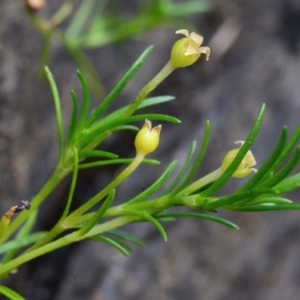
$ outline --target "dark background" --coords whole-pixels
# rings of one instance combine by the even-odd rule
[[[138,299],[203,299],[208,300],[231,299],[246,300],[255,299],[290,300],[297,299],[300,292],[300,216],[300,212],[248,213],[231,213],[222,211],[220,215],[238,224],[241,230],[234,231],[208,221],[180,220],[166,226],[170,241],[164,243],[155,229],[146,224],[127,226],[129,231],[145,241],[147,248],[135,249],[129,260],[104,244],[87,242],[57,251],[23,266],[6,282],[29,300]],[[211,2],[212,12],[191,17],[189,21],[204,37],[204,45],[211,46],[211,60],[207,63],[202,56],[196,65],[174,72],[152,95],[176,95],[176,101],[159,107],[159,111],[173,115],[182,120],[182,125],[164,124],[159,149],[150,157],[160,159],[162,163],[159,167],[142,166],[118,191],[119,201],[125,200],[150,184],[174,158],[178,159],[180,167],[193,140],[201,141],[205,122],[208,118],[213,126],[210,147],[199,176],[216,169],[227,151],[234,147],[233,141],[245,139],[263,102],[267,104],[267,112],[262,130],[252,149],[260,167],[278,140],[282,126],[287,125],[292,133],[299,123],[300,93],[300,0],[216,0]],[[48,83],[37,80],[42,37],[33,27],[17,1],[1,0],[0,5],[0,207],[2,213],[21,199],[30,199],[43,186],[53,169],[57,156],[56,132],[53,106]],[[153,54],[138,75],[122,94],[120,103],[129,103],[141,88],[167,60],[171,46],[177,37],[168,29],[155,29],[131,41],[87,51],[108,92],[144,49],[151,44],[156,45]],[[64,115],[68,116],[70,109],[70,89],[80,90],[75,72],[77,67],[59,44],[53,44],[51,58],[51,66],[61,95]],[[82,173],[76,196],[77,201],[84,201],[120,171],[111,167]],[[68,188],[69,180],[65,180],[42,208],[37,229],[48,229],[59,216]],[[135,136],[130,133],[124,133],[109,140],[105,147],[125,157],[132,157],[134,153],[133,140]],[[51,15],[60,1],[52,1],[43,13],[46,17]],[[133,1],[124,1],[124,9],[135,14]],[[238,186],[243,182],[234,178],[228,189]],[[299,192],[289,196],[299,202]]]

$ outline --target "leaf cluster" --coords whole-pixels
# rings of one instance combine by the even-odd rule
[[[177,118],[162,114],[139,114],[139,109],[164,103],[175,99],[170,96],[157,97],[144,99],[137,108],[134,102],[110,113],[108,108],[119,96],[127,84],[137,73],[151,53],[152,47],[148,47],[97,108],[90,112],[90,94],[86,79],[80,71],[76,72],[82,87],[81,102],[73,90],[71,94],[72,108],[67,134],[65,134],[60,97],[55,81],[49,69],[45,69],[54,100],[59,146],[59,159],[53,175],[46,184],[31,202],[31,211],[22,212],[8,227],[4,232],[0,232],[1,242],[4,242],[18,230],[22,228],[13,240],[2,244],[0,252],[4,254],[1,262],[0,277],[6,277],[10,271],[32,259],[73,243],[88,239],[109,244],[128,257],[133,245],[143,246],[141,240],[118,228],[130,223],[147,222],[153,225],[166,242],[167,234],[163,224],[180,218],[194,218],[212,221],[234,229],[239,227],[231,222],[215,215],[221,209],[236,211],[254,211],[299,210],[300,206],[285,198],[284,194],[299,187],[300,173],[292,174],[299,161],[300,155],[298,145],[300,137],[300,125],[289,140],[287,128],[283,129],[277,145],[267,160],[259,169],[241,188],[229,195],[219,196],[220,190],[230,179],[255,141],[263,122],[265,111],[265,105],[263,105],[244,143],[228,168],[216,177],[214,172],[201,178],[194,179],[207,153],[210,134],[210,123],[206,122],[203,139],[199,150],[195,141],[191,145],[184,164],[175,177],[176,161],[171,162],[158,179],[146,189],[131,199],[123,200],[122,204],[114,206],[114,200],[117,186],[125,180],[137,167],[132,168],[135,159],[118,157],[116,153],[108,152],[101,148],[102,142],[115,132],[121,130],[138,130],[134,123],[148,119],[179,123]],[[124,164],[128,165],[115,179],[76,210],[71,211],[71,206],[77,182],[78,173],[81,169],[97,167],[112,164]],[[72,173],[72,179],[69,193],[61,217],[49,232],[32,232],[39,207],[65,176]],[[158,164],[155,160],[144,159],[144,163]],[[8,294],[11,292],[0,287],[0,292]],[[179,211],[175,210],[177,206],[184,207]],[[94,159],[87,163],[85,159]]]

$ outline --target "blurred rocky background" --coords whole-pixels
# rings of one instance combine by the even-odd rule
[[[128,259],[106,245],[93,242],[86,242],[60,250],[22,266],[6,283],[30,300],[111,300],[194,299],[217,300],[221,299],[242,300],[292,300],[300,298],[300,212],[248,213],[232,213],[221,211],[220,215],[238,224],[241,230],[234,231],[208,221],[180,220],[166,226],[169,239],[165,244],[156,230],[147,224],[136,224],[125,228],[147,243],[144,249],[136,248]],[[267,111],[263,128],[253,148],[259,166],[263,163],[277,142],[281,128],[287,124],[292,133],[300,122],[300,2],[296,0],[213,0],[209,12],[191,16],[188,21],[204,38],[204,45],[212,48],[211,60],[207,63],[203,57],[192,67],[176,71],[152,95],[175,95],[177,100],[155,109],[175,116],[182,120],[182,125],[164,124],[160,148],[151,156],[162,161],[159,167],[142,165],[140,170],[117,190],[119,201],[125,200],[150,184],[174,158],[181,166],[193,140],[201,141],[205,121],[210,119],[212,126],[210,146],[199,176],[215,169],[236,140],[245,139],[262,104],[266,103]],[[57,156],[57,145],[54,110],[48,84],[37,77],[43,37],[35,30],[18,1],[1,0],[0,8],[0,214],[22,199],[30,199],[43,185],[53,170]],[[138,75],[122,94],[119,103],[129,103],[141,88],[167,60],[171,46],[177,38],[170,29],[155,29],[135,39],[97,49],[86,51],[102,80],[105,90],[109,91],[148,45],[153,44],[155,48],[150,58]],[[81,90],[75,72],[78,67],[59,44],[53,44],[50,65],[61,95],[64,114],[67,120],[70,110],[70,89]],[[121,170],[108,167],[82,173],[76,195],[76,202],[84,201],[103,186]],[[42,208],[37,229],[49,229],[59,216],[69,187],[69,181],[65,180]],[[113,137],[104,146],[124,157],[132,157],[134,153],[133,141],[134,134],[126,132]],[[47,7],[40,13],[47,17],[53,14],[61,1],[47,1]],[[123,1],[124,9],[129,14],[136,14],[137,1]],[[242,180],[232,179],[231,184],[224,189],[224,193],[240,185]],[[289,196],[299,202],[299,192]]]

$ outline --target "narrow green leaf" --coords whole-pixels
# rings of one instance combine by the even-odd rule
[[[86,121],[85,128],[89,128],[107,109],[109,107],[122,91],[128,83],[135,75],[143,65],[149,56],[153,49],[153,46],[149,46],[136,61],[132,66],[121,79],[118,83],[105,99],[103,101],[100,106],[97,107],[92,113],[89,119]]]
[[[122,212],[126,215],[136,216],[143,220],[147,221],[153,224],[161,234],[162,238],[166,243],[167,240],[167,235],[164,229],[160,223],[153,217],[147,213],[140,211],[131,210],[127,209],[122,209]]]
[[[176,5],[172,4],[167,6],[165,12],[168,16],[170,16],[174,18],[181,18],[185,16],[189,16],[192,14],[202,13],[211,10],[211,5],[207,3],[209,2],[203,1],[186,1],[183,3],[177,3]]]
[[[232,229],[238,230],[239,228],[238,226],[231,222],[224,219],[212,216],[205,214],[198,213],[192,212],[176,212],[174,213],[163,213],[155,215],[155,218],[161,219],[162,218],[196,218],[203,219],[215,222],[223,225],[228,227]]]
[[[292,203],[292,201],[288,199],[280,197],[276,197],[272,196],[268,197],[266,196],[262,196],[252,201],[250,201],[247,205],[251,206],[259,204],[272,203],[275,205],[276,204],[288,204]]]
[[[5,296],[9,299],[14,300],[25,300],[25,298],[24,298],[19,294],[13,290],[5,286],[1,285],[0,286],[0,294],[4,295]]]
[[[139,127],[131,125],[120,125],[122,126],[118,126],[113,129],[112,132],[127,130],[138,132],[140,129]]]
[[[18,241],[19,239],[26,238],[30,233],[36,222],[37,217],[38,213],[38,210],[34,210],[29,216],[24,225],[18,233],[16,239],[15,237],[14,241]],[[8,251],[2,259],[0,265],[5,263],[9,261],[16,256],[17,249],[14,250],[12,250]],[[1,245],[0,250],[2,247]]]
[[[105,132],[109,130],[109,131],[114,130],[114,128],[124,124],[131,123],[139,121],[143,121],[146,119],[153,120],[157,120],[175,123],[180,123],[180,120],[174,117],[166,115],[158,114],[146,114],[144,115],[139,115],[133,116],[126,118],[115,120],[104,125],[103,126],[100,122],[94,126],[83,135],[82,136],[80,140],[80,147],[82,148],[89,144],[91,142],[97,139],[101,138],[101,134],[105,134]]]
[[[74,147],[73,150],[73,157],[74,161],[73,168],[73,172],[71,184],[70,188],[66,205],[63,213],[61,218],[65,218],[69,213],[69,212],[73,198],[76,185],[77,181],[79,165],[78,152],[77,148]]]
[[[243,187],[238,190],[238,192],[243,192],[251,189],[264,178],[266,177],[266,174],[270,174],[270,173],[274,168],[274,164],[280,155],[284,148],[288,137],[287,128],[283,128],[281,134],[280,138],[272,154],[266,162],[260,167],[258,171]]]
[[[134,236],[124,231],[116,229],[112,230],[111,230],[105,233],[107,235],[113,236],[124,240],[132,243],[138,246],[143,247],[144,247],[144,243],[141,240]]]
[[[283,194],[298,188],[300,187],[300,173],[295,174],[285,179],[280,182],[275,186],[273,188],[276,192],[278,194]]]
[[[209,140],[210,134],[210,125],[209,121],[207,121],[205,127],[204,135],[203,137],[202,144],[193,167],[185,179],[175,191],[173,194],[177,194],[178,193],[187,186],[195,175],[197,171],[198,171],[203,159],[206,152]]]
[[[71,93],[72,103],[72,110],[71,114],[69,127],[68,132],[67,145],[69,145],[72,143],[75,131],[76,131],[77,117],[78,102],[77,97],[74,91],[72,89]]]
[[[39,63],[39,78],[45,78],[44,67],[45,66],[49,64],[50,59],[51,55],[52,37],[53,30],[49,30],[49,32],[44,34],[43,39],[41,53]]]
[[[300,204],[287,204],[285,205],[266,206],[261,205],[245,207],[234,207],[229,210],[231,210],[235,211],[254,212],[274,211],[283,211],[300,210]]]
[[[210,187],[201,193],[204,196],[208,196],[214,193],[222,187],[230,179],[232,175],[238,167],[244,157],[248,151],[250,149],[258,134],[262,124],[265,112],[265,105],[263,105],[253,126],[245,142],[241,148],[233,161],[227,169],[220,178],[213,183]]]
[[[101,235],[103,236],[110,239],[114,241],[120,245],[128,251],[128,252],[132,252],[132,246],[125,240],[116,236],[112,235],[110,235],[110,234],[106,232]]]
[[[131,116],[127,118],[119,119],[115,119],[109,122],[104,122],[100,121],[98,122],[88,130],[86,131],[89,135],[92,132],[97,132],[98,134],[107,130],[111,130],[112,128],[126,124],[140,121],[144,121],[145,119],[152,120],[156,120],[165,121],[178,124],[182,122],[178,119],[172,116],[161,114],[141,114],[139,115]]]
[[[38,233],[33,233],[33,234],[22,237],[15,240],[10,241],[0,246],[0,254],[6,253],[6,252],[14,250],[17,250],[23,247],[28,246],[34,243],[39,240],[45,236],[47,232],[36,232]]]
[[[96,0],[88,0],[81,2],[81,3],[78,9],[65,32],[65,34],[68,38],[72,40],[73,43],[77,44],[79,40],[79,37],[82,30],[94,8]]]
[[[63,156],[64,139],[63,132],[62,112],[61,111],[60,99],[57,87],[55,82],[53,76],[48,67],[45,67],[45,74],[50,86],[53,98],[55,110],[57,128],[58,134],[59,154],[59,160],[61,160]]]
[[[148,188],[138,195],[126,203],[128,204],[130,203],[131,204],[141,202],[145,200],[146,199],[160,188],[169,178],[172,174],[176,166],[177,161],[173,161],[165,170],[163,174]]]
[[[290,141],[286,147],[282,152],[276,161],[276,162],[274,165],[274,169],[281,165],[281,164],[291,152],[298,143],[300,138],[300,127],[299,125],[295,132]]]
[[[92,168],[106,165],[121,164],[128,164],[132,162],[134,160],[132,159],[125,159],[117,158],[119,159],[115,159],[99,161],[88,163],[84,163],[79,165],[79,169],[81,170],[82,169]],[[160,163],[159,161],[152,159],[144,159],[142,163],[154,165],[159,165]]]
[[[112,190],[104,201],[100,208],[94,215],[87,223],[85,226],[78,231],[79,235],[81,236],[85,234],[93,228],[99,221],[111,205],[114,199],[115,195],[115,190]]]
[[[17,238],[21,238],[27,236],[32,230],[36,223],[36,222],[38,215],[38,211],[37,209],[33,211],[32,211],[26,221],[24,225],[18,233]]]
[[[110,152],[99,150],[92,150],[90,151],[86,151],[79,153],[79,160],[84,159],[90,157],[104,157],[113,159],[118,158],[118,155],[115,154]]]
[[[138,108],[139,109],[141,109],[152,106],[159,105],[175,100],[175,98],[174,96],[166,95],[165,96],[161,96],[151,97],[147,98],[141,102]],[[129,104],[127,108],[126,106],[126,110],[129,106]]]
[[[113,247],[123,254],[124,256],[129,257],[129,253],[127,249],[125,247],[115,240],[114,240],[102,235],[98,235],[93,237],[90,239],[106,243]]]
[[[151,106],[165,103],[171,101],[175,99],[173,96],[161,96],[157,97],[154,97],[145,99],[143,102],[141,102],[137,109],[138,110]],[[101,119],[101,124],[103,125],[107,123],[117,119],[124,114],[125,111],[127,111],[130,105],[127,105],[113,112],[107,116]]]
[[[203,203],[203,205],[200,204],[199,207],[201,209],[209,210],[218,208],[226,206],[230,205],[237,206],[242,206],[256,198],[262,195],[268,196],[273,195],[275,194],[274,190],[270,188],[257,188],[259,189],[254,189],[252,190],[239,193],[236,193],[230,196],[220,197],[216,199],[217,200],[211,202]],[[198,197],[203,199],[203,196],[200,194]]]
[[[80,71],[77,71],[77,75],[80,81],[82,88],[83,95],[82,96],[82,105],[81,110],[79,116],[78,123],[76,129],[76,133],[77,135],[80,134],[84,126],[84,123],[88,114],[88,112],[90,104],[90,95],[88,86],[86,81],[84,77]]]
[[[162,194],[163,195],[169,194],[176,186],[181,180],[186,173],[188,169],[190,166],[193,156],[195,152],[196,146],[196,141],[193,141],[193,142],[190,148],[188,155],[184,164],[181,170],[172,183]]]
[[[257,186],[262,187],[272,187],[281,182],[296,166],[299,161],[300,157],[300,148],[297,148],[297,149],[292,159],[288,162],[286,166],[276,174],[270,178],[268,180],[264,181]]]

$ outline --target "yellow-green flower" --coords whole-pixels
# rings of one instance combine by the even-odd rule
[[[135,139],[135,144],[137,155],[140,155],[145,156],[154,151],[157,147],[159,143],[159,137],[161,129],[161,125],[159,125],[153,128],[150,121],[146,119],[144,124],[140,131],[138,133]]]
[[[194,64],[198,60],[202,53],[206,55],[206,60],[209,60],[210,52],[210,47],[200,47],[203,41],[203,37],[199,35],[194,32],[190,33],[184,29],[180,30],[176,31],[176,34],[182,34],[186,36],[186,37],[179,40],[173,45],[171,53],[171,57],[170,61],[174,68],[185,67]]]
[[[253,172],[257,172],[257,169],[253,168],[252,167],[256,165],[256,161],[254,156],[250,150],[249,150],[234,173],[233,173],[232,177],[241,178],[245,177],[249,175]],[[224,173],[226,170],[235,158],[238,153],[240,149],[239,147],[228,152],[225,157],[222,163],[221,168]],[[240,143],[242,147],[244,143],[244,141],[237,141],[236,144]]]

